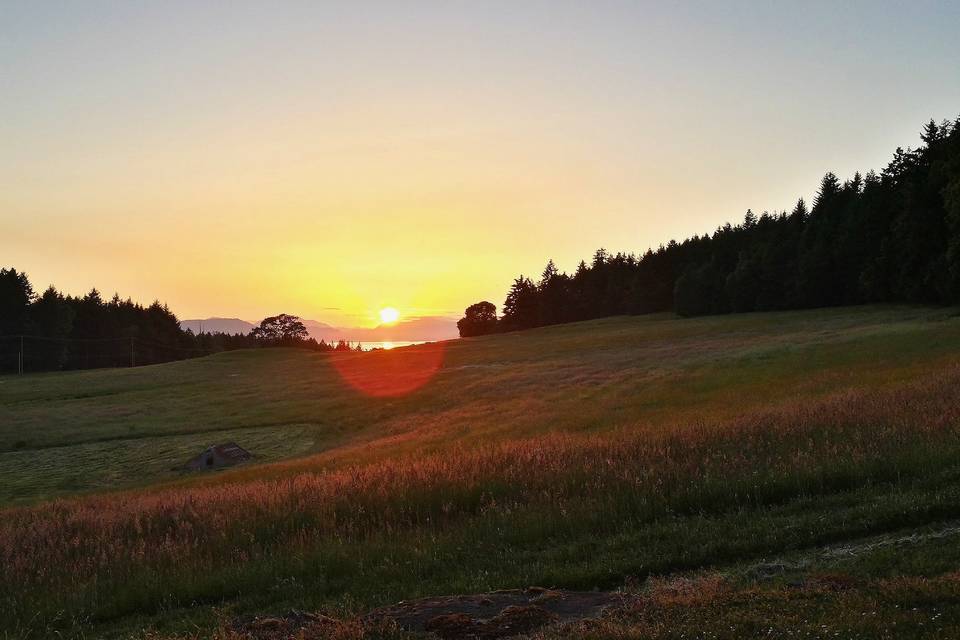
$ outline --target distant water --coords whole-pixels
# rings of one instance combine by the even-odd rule
[[[362,350],[370,350],[380,348],[388,350],[395,348],[419,344],[423,344],[427,341],[383,341],[379,342],[372,341],[368,342],[361,342]]]

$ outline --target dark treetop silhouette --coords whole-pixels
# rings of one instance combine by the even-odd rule
[[[791,212],[764,213],[759,216],[748,210],[742,224],[720,226],[712,235],[694,236],[681,242],[672,241],[640,256],[598,250],[589,265],[582,261],[573,275],[559,272],[551,260],[537,283],[520,275],[513,283],[504,302],[502,318],[497,319],[491,305],[484,308],[484,322],[477,322],[478,305],[471,306],[459,324],[463,337],[609,316],[674,310],[682,315],[791,309],[878,302],[960,304],[960,118],[953,122],[928,122],[921,135],[923,145],[915,150],[897,148],[892,161],[878,174],[872,171],[841,182],[832,172],[824,175],[811,209],[801,198]]]
[[[198,333],[182,329],[176,316],[164,305],[156,301],[147,307],[116,296],[106,302],[95,288],[83,297],[65,296],[51,286],[41,295],[36,295],[26,274],[12,268],[0,270],[0,373],[143,365],[199,356],[225,350],[279,346],[304,348],[322,351],[353,349],[344,340],[332,345],[309,338],[300,318],[284,314],[268,318],[248,334]]]
[[[304,341],[308,336],[308,332],[300,318],[286,314],[265,318],[259,326],[252,329],[251,334],[254,338],[271,341]]]
[[[457,326],[461,337],[466,337],[490,333],[496,330],[497,320],[495,305],[489,302],[483,301],[472,305],[466,309],[465,317],[457,322]]]

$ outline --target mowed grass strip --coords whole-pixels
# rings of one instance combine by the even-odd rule
[[[199,454],[209,445],[237,440],[257,453],[251,464],[272,462],[307,452],[313,448],[316,425],[294,425],[232,429],[187,434],[101,441],[29,450],[0,452],[0,503],[34,502],[64,494],[84,493],[153,484],[160,480],[187,480],[196,475],[181,469],[185,462]]]

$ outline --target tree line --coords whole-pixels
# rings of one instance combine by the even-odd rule
[[[331,344],[311,338],[299,317],[283,314],[265,319],[248,334],[198,333],[182,329],[176,316],[165,304],[155,301],[147,307],[116,295],[106,301],[95,288],[83,296],[64,295],[51,285],[39,296],[34,290],[26,273],[12,268],[2,268],[0,272],[0,373],[27,372],[131,366],[160,363],[235,349],[273,347],[295,347],[323,351],[342,351],[362,348],[343,341]]]
[[[596,251],[589,265],[582,260],[573,274],[561,273],[550,260],[537,282],[522,275],[513,281],[498,318],[494,304],[485,301],[469,306],[457,326],[464,337],[617,315],[673,311],[683,316],[822,307],[866,303],[895,302],[949,305],[960,303],[960,120],[937,123],[932,120],[923,127],[919,149],[897,149],[888,165],[879,172],[856,173],[843,182],[832,172],[823,176],[811,207],[801,198],[791,211],[746,213],[742,224],[725,224],[711,233],[671,242],[641,255]]]

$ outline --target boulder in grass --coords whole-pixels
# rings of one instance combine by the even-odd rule
[[[220,469],[233,466],[250,460],[253,455],[232,441],[224,444],[212,445],[186,463],[183,468],[190,471],[203,471]]]

